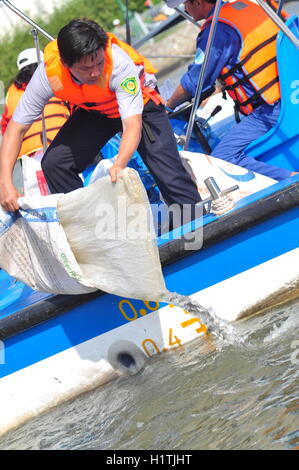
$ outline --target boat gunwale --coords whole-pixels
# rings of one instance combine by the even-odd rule
[[[183,237],[174,239],[159,246],[159,253],[162,266],[163,267],[202,251],[211,246],[285,212],[299,206],[299,180],[279,189],[238,208],[222,216],[215,219],[195,230],[194,233],[201,229],[203,239],[202,248],[194,250],[185,250],[185,244],[186,240]],[[92,293],[77,295],[53,295],[37,302],[1,319],[0,320],[0,341],[17,335],[31,328],[67,312],[72,309],[106,294],[106,292],[98,290]]]

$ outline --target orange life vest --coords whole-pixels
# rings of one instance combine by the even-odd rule
[[[153,74],[157,72],[149,61],[130,46],[116,37],[112,33],[108,33],[108,43],[104,54],[105,61],[104,70],[97,84],[93,85],[89,85],[85,84],[81,85],[76,84],[72,78],[69,69],[62,64],[56,40],[49,43],[44,50],[44,60],[46,67],[46,72],[49,82],[56,97],[69,101],[82,108],[89,110],[96,110],[110,118],[116,118],[120,117],[118,105],[116,98],[115,92],[110,89],[109,85],[113,67],[112,48],[112,44],[116,44],[127,53],[136,65],[143,65],[145,73]],[[162,103],[163,101],[159,94],[153,89],[148,88],[143,85],[144,77],[140,79],[144,103],[145,105],[150,98],[157,103]]]
[[[227,3],[221,7],[218,21],[223,22],[229,25],[237,31],[242,41],[241,49],[238,57],[239,62],[232,67],[225,66],[221,71],[220,79],[226,83],[225,89],[235,102],[237,108],[244,114],[250,114],[253,110],[260,96],[267,104],[272,104],[280,99],[280,92],[277,61],[276,54],[276,39],[279,29],[275,24],[260,7],[248,0],[242,0],[231,3]],[[250,94],[246,91],[242,85],[250,83],[254,91]],[[208,23],[213,19],[209,17],[203,27],[206,27]]]
[[[47,141],[50,144],[59,130],[68,118],[69,116],[69,111],[65,103],[53,97],[47,104],[44,109],[44,113]],[[44,147],[43,146],[42,133],[42,118],[40,117],[34,122],[24,136],[19,156],[19,158],[24,155],[29,155]],[[3,119],[9,122],[20,99],[24,92],[24,89],[19,89],[13,84],[9,87],[6,99],[6,105]]]

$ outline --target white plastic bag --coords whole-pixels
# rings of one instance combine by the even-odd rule
[[[92,285],[107,292],[126,297],[148,300],[159,300],[166,290],[160,264],[159,253],[156,244],[151,211],[145,190],[137,172],[130,168],[126,168],[122,173],[116,184],[112,184],[109,176],[101,178],[89,186],[64,195],[58,201],[58,214],[71,248],[84,276],[92,281]]]
[[[53,293],[67,294],[88,292],[95,289],[87,288],[88,282],[80,283],[82,276],[68,243],[64,232],[59,222],[56,207],[60,194],[42,197],[30,197],[19,198],[20,210],[13,213],[6,212],[0,209],[0,267],[17,279],[35,290]]]
[[[136,171],[126,167],[116,184],[112,184],[109,176],[102,178],[90,185],[67,194],[59,194],[41,197],[26,197],[18,199],[22,210],[11,214],[0,209],[0,267],[19,280],[36,290],[60,294],[79,294],[93,291],[98,289],[121,296],[146,300],[159,300],[166,291],[154,234],[150,208],[144,188]]]

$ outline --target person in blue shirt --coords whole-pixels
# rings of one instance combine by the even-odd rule
[[[244,80],[244,72],[234,69],[238,80],[242,80],[242,86],[247,96],[251,96],[251,105],[253,110],[228,132],[212,152],[212,156],[219,158],[277,180],[281,180],[292,176],[295,172],[270,165],[246,155],[246,147],[253,141],[268,132],[277,121],[280,111],[280,99],[270,105],[259,95],[248,80]],[[204,79],[203,92],[211,88],[219,77],[223,76],[223,69],[230,69],[240,62],[239,56],[242,46],[242,40],[236,28],[223,21],[218,21],[213,41],[211,53]],[[168,111],[173,110],[182,103],[191,99],[195,95],[201,68],[203,61],[211,24],[211,21],[202,29],[197,38],[195,60],[182,77],[178,86],[166,104]],[[213,14],[216,0],[185,0],[184,5],[185,11],[196,21],[205,20]],[[177,0],[167,0],[168,7],[176,7],[182,2]],[[238,8],[250,7],[250,2],[238,2]]]

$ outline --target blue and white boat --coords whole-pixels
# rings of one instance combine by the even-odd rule
[[[206,328],[199,318],[181,308],[166,304],[122,298],[100,291],[79,295],[56,295],[34,291],[0,269],[0,388],[1,394],[0,417],[0,435],[31,418],[86,391],[93,389],[122,373],[136,373],[153,355],[179,348],[185,343],[205,334]],[[299,296],[299,253],[298,244],[299,222],[299,174],[286,180],[268,185],[262,189],[236,201],[234,206],[220,216],[207,212],[196,228],[189,223],[179,230],[180,236],[175,233],[161,235],[157,240],[165,280],[168,290],[189,296],[204,306],[211,306],[219,318],[232,323]],[[286,24],[287,31],[292,33],[291,39],[282,30],[277,37],[277,50],[281,83],[282,105],[280,120],[270,132],[250,146],[251,156],[294,171],[299,170],[299,125],[297,120],[299,103],[299,51],[292,39],[299,40],[298,18],[292,16]],[[184,238],[197,230],[202,234],[202,246],[195,250],[185,250]],[[211,180],[207,182],[211,193],[205,207],[227,195],[227,188],[220,188]],[[232,176],[236,184],[240,183],[247,171]]]

